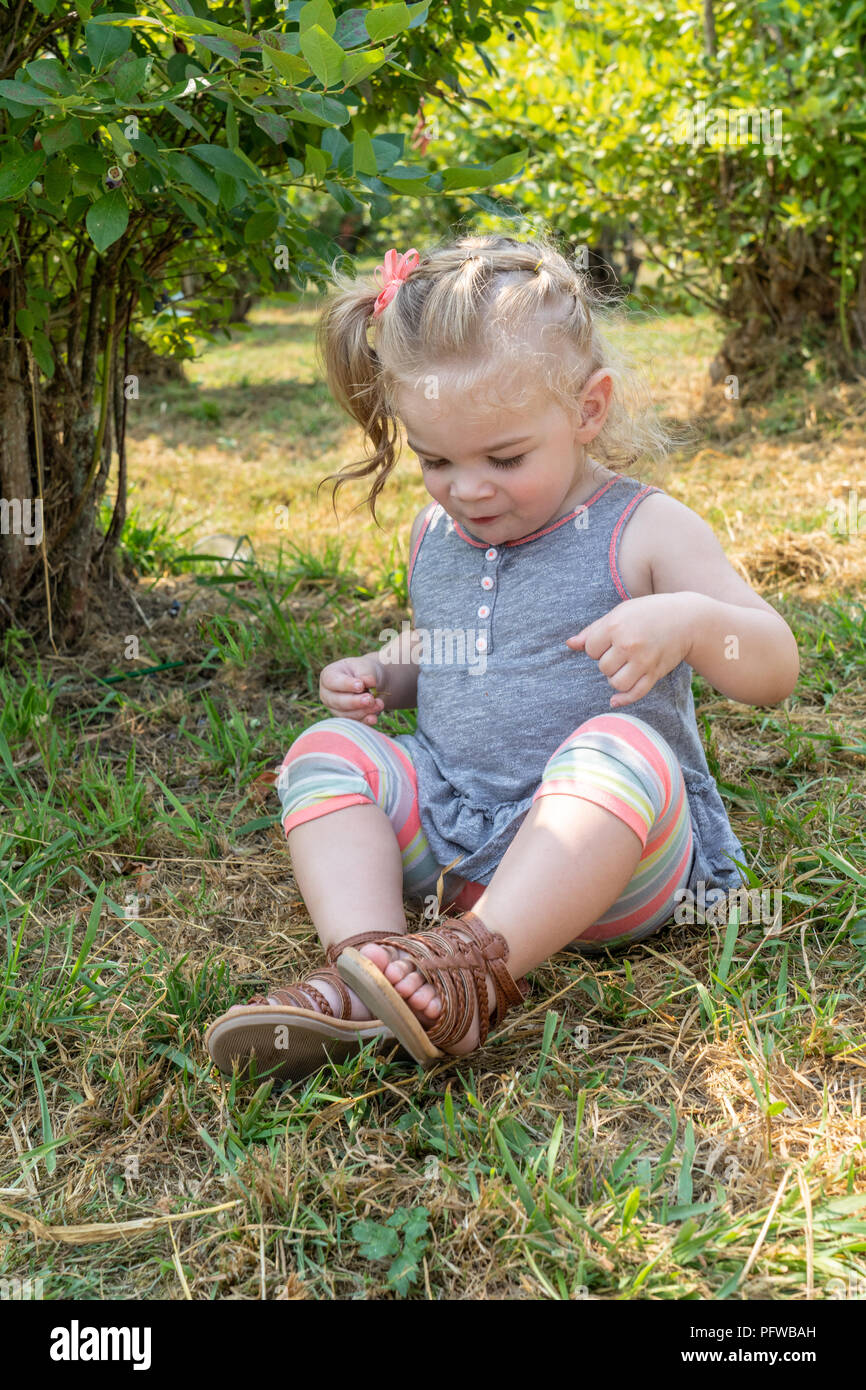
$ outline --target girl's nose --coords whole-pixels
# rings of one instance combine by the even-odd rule
[[[495,494],[496,490],[491,481],[480,476],[465,475],[454,479],[451,486],[451,494],[455,501],[462,503],[472,503],[492,498]]]

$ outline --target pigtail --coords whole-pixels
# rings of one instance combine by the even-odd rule
[[[329,301],[319,321],[316,340],[319,362],[334,398],[362,427],[366,439],[373,448],[373,454],[355,464],[348,465],[322,479],[318,487],[333,481],[332,501],[335,509],[337,490],[348,481],[375,475],[371,492],[366,499],[375,521],[376,500],[397,461],[398,426],[383,389],[381,363],[367,336],[372,307],[379,292],[378,287],[365,289],[332,268],[332,275],[342,292]]]

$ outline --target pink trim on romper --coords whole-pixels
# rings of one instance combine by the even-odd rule
[[[627,600],[631,597],[623,585],[616,563],[615,557],[617,538],[630,512],[643,497],[655,490],[652,486],[646,486],[632,498],[618,519],[612,532],[609,550],[609,567],[612,580],[618,592],[623,599]]]
[[[533,802],[541,795],[558,794],[571,795],[599,806],[611,812],[631,829],[639,838],[642,848],[646,846],[649,829],[639,814],[615,795],[596,787],[577,790],[570,779],[549,779],[534,793]]]
[[[436,508],[439,504],[432,502],[428,507],[426,516],[419,532],[410,560],[407,577],[407,588],[411,583],[415,563],[420,546]]]

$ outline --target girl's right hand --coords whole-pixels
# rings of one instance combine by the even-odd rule
[[[386,707],[379,693],[385,686],[385,673],[382,663],[372,655],[341,659],[325,667],[320,674],[319,693],[322,703],[335,715],[375,725],[379,715]]]

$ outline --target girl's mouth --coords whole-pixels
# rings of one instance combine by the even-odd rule
[[[474,525],[488,525],[498,520],[500,514],[477,517],[469,519],[469,524]]]

